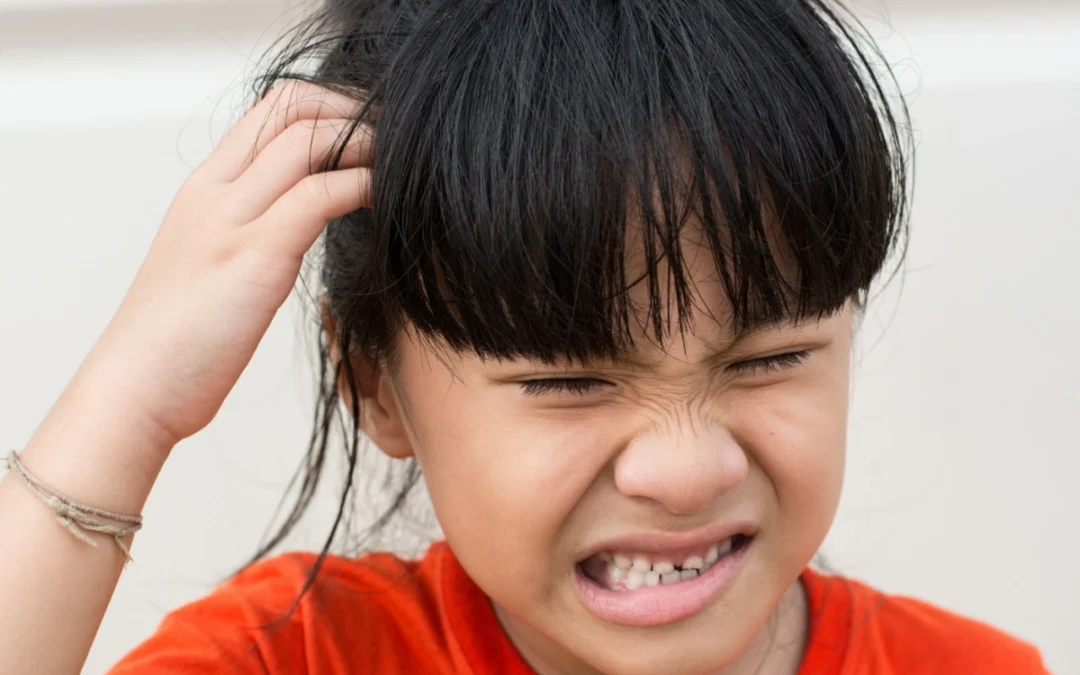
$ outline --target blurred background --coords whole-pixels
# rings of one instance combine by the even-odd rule
[[[903,275],[882,290],[866,318],[857,346],[849,470],[841,513],[823,550],[834,568],[893,592],[911,594],[989,622],[1039,646],[1053,673],[1080,673],[1080,365],[1076,345],[1080,333],[1078,193],[1080,145],[1080,4],[1074,0],[860,0],[854,6],[884,47],[910,102],[918,147],[911,251]],[[26,442],[120,302],[176,189],[242,108],[254,61],[271,38],[299,16],[295,0],[0,0],[0,446],[18,447]],[[312,411],[311,326],[293,299],[279,316],[244,377],[212,426],[176,450],[150,500],[136,547],[84,672],[97,675],[153,629],[166,611],[205,593],[252,553],[306,444]],[[331,523],[325,499],[289,547],[317,547]]]

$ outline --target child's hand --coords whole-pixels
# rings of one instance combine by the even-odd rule
[[[249,361],[273,317],[295,284],[304,255],[330,220],[366,205],[370,189],[370,132],[362,126],[350,141],[339,170],[322,172],[328,152],[340,138],[358,104],[353,100],[303,83],[291,83],[268,94],[231,129],[208,159],[186,180],[167,213],[147,257],[117,313],[91,355],[94,370],[107,369],[133,410],[174,443],[195,433],[210,422]]]

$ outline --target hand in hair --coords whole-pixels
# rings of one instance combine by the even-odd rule
[[[22,453],[27,468],[55,493],[109,513],[138,514],[172,446],[210,422],[240,375],[296,279],[304,256],[327,222],[359,208],[370,199],[370,134],[349,118],[360,105],[353,99],[306,84],[290,83],[270,92],[232,128],[211,156],[187,180],[173,202],[143,264],[113,320]],[[80,671],[116,584],[131,536],[122,547],[87,545],[61,528],[32,492],[13,478],[0,481],[0,581],[0,673],[72,673]]]
[[[140,272],[96,351],[120,364],[132,406],[174,443],[193,434],[209,423],[244,369],[275,314],[295,284],[303,258],[328,221],[359,208],[369,200],[371,135],[353,120],[359,102],[306,83],[291,82],[271,91],[226,134],[214,152],[185,182],[168,211]]]

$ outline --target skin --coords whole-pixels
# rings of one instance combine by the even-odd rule
[[[348,139],[339,167],[328,172],[320,169],[348,130],[357,102],[303,83],[288,83],[272,91],[231,128],[212,154],[190,175],[173,200],[147,256],[114,317],[23,450],[21,459],[30,472],[60,495],[103,509],[126,514],[140,513],[153,484],[175,445],[208,425],[244,369],[275,314],[293,288],[305,254],[329,221],[370,204],[370,133],[363,127]],[[58,525],[52,513],[11,474],[0,482],[0,673],[79,673],[125,563],[120,548],[105,535],[91,534],[98,546],[88,546]]]
[[[822,543],[836,513],[843,476],[852,330],[851,307],[817,322],[781,324],[738,336],[729,329],[731,311],[707,252],[701,251],[689,262],[696,292],[694,329],[657,347],[642,328],[634,343],[641,347],[620,362],[554,367],[523,360],[486,361],[403,334],[394,373],[366,369],[362,427],[387,455],[418,458],[444,535],[466,570],[491,599],[508,636],[538,673],[796,673],[805,642],[807,627],[806,598],[797,578]],[[600,538],[636,533],[695,530],[709,524],[749,518],[759,529],[734,584],[702,612],[673,624],[643,628],[600,621],[582,603],[573,584],[574,567]],[[523,381],[566,377],[596,380],[588,391],[526,392]],[[802,363],[765,371],[752,365],[760,357],[806,351]]]
[[[401,336],[400,363],[393,373],[368,368],[362,385],[363,427],[390,456],[419,458],[443,529],[467,571],[492,599],[509,636],[538,672],[793,673],[805,638],[807,611],[796,577],[821,542],[836,510],[842,476],[851,324],[850,309],[812,325],[781,327],[737,338],[723,329],[727,309],[708,265],[698,264],[691,273],[699,291],[696,330],[669,341],[669,350],[651,349],[643,331],[642,348],[621,363],[593,364],[581,374],[606,383],[588,395],[526,395],[521,380],[568,374],[526,362],[485,362]],[[330,155],[356,102],[295,82],[271,93],[242,119],[180,189],[119,311],[21,453],[30,471],[63,495],[109,510],[138,514],[173,446],[210,423],[296,280],[304,254],[329,220],[370,204],[370,137],[360,129],[338,170],[319,174],[313,157]],[[93,548],[69,536],[29,492],[9,476],[0,483],[0,579],[0,672],[79,672],[122,570],[123,556],[105,537]],[[599,537],[662,530],[687,530],[731,518],[753,518],[759,529],[742,571],[726,594],[693,618],[666,626],[634,630],[600,622],[583,608],[570,582],[574,565]],[[807,349],[811,356],[795,369],[754,374],[735,365],[770,353]]]

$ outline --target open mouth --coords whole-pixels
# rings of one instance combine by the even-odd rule
[[[636,590],[643,587],[680,584],[694,579],[706,573],[723,558],[739,551],[749,543],[749,536],[738,534],[701,550],[677,557],[672,555],[606,551],[589,557],[580,563],[581,571],[589,580],[606,589],[619,592]]]
[[[576,565],[576,588],[586,607],[601,619],[625,625],[648,626],[673,622],[690,616],[702,610],[729,587],[733,581],[755,539],[753,535],[737,534],[716,543],[692,549],[659,553],[618,550],[604,551],[590,556]]]

